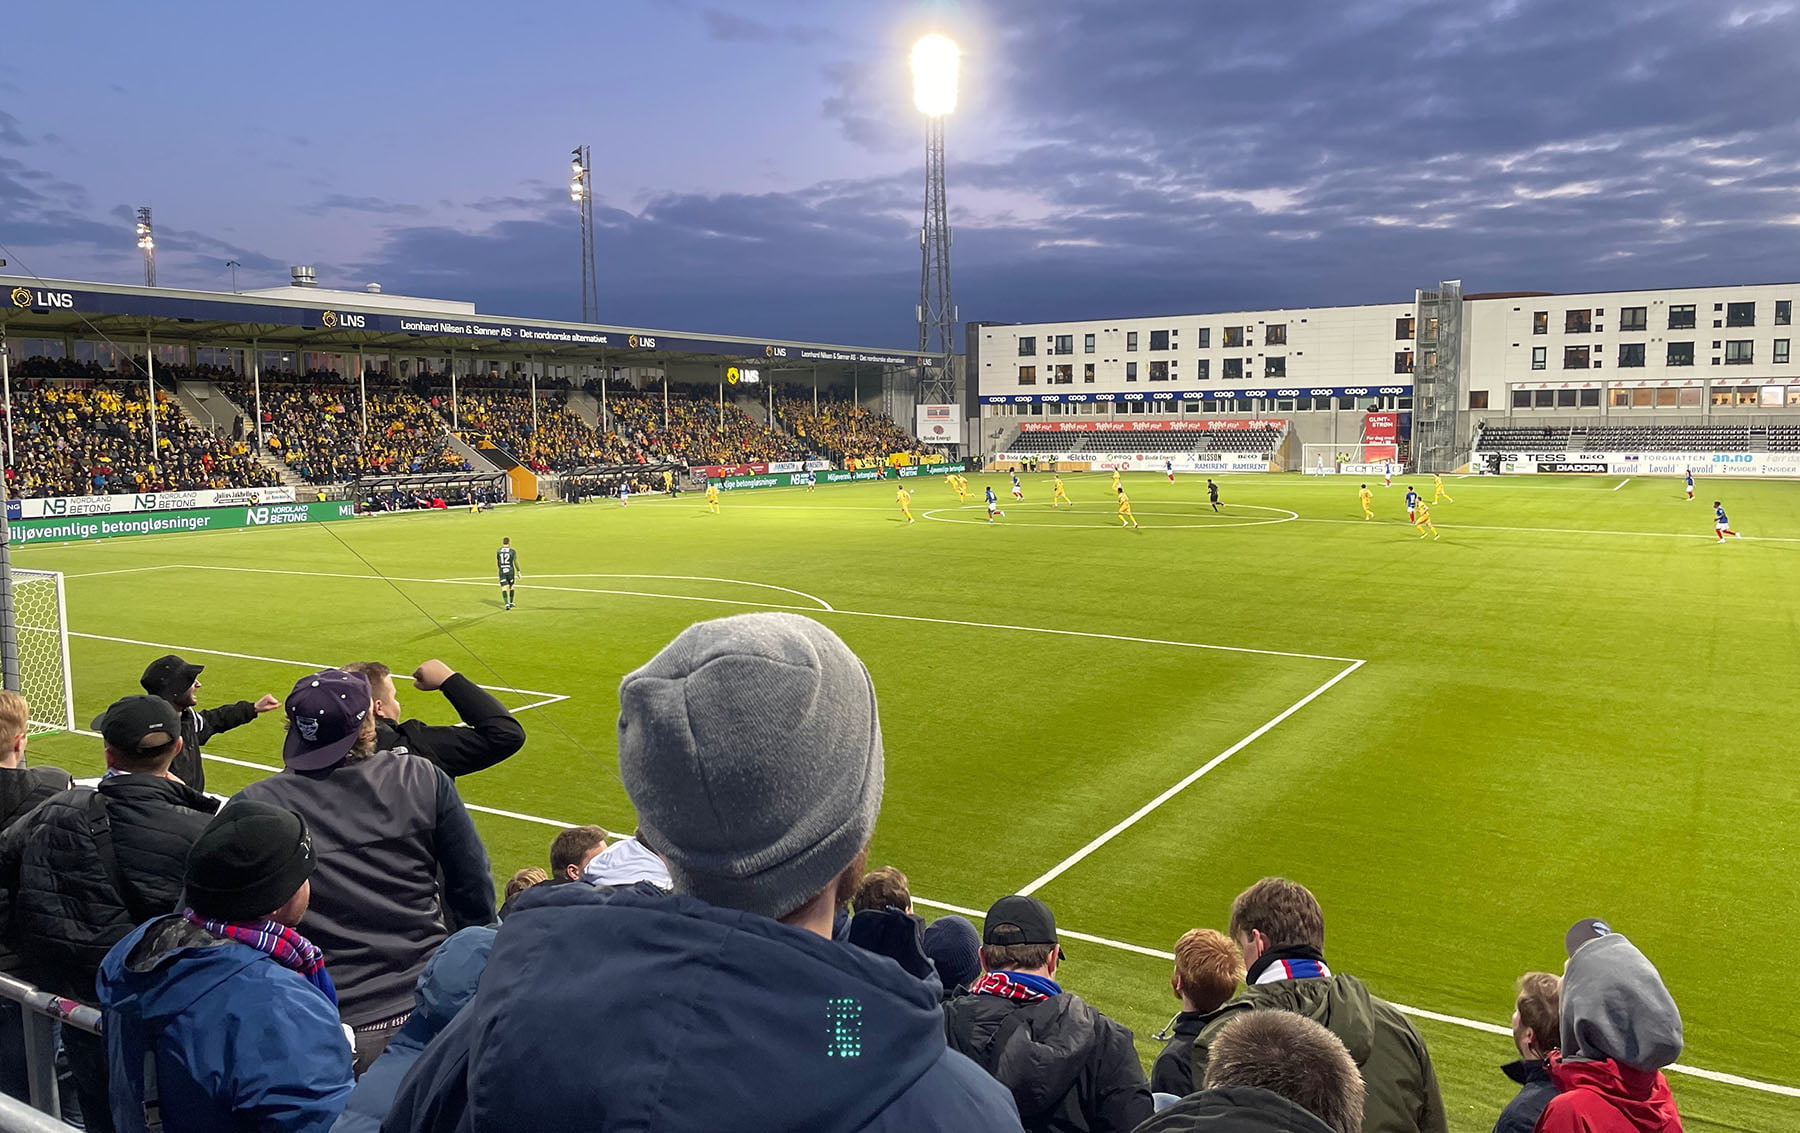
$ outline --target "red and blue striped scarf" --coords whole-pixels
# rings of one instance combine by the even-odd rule
[[[1034,1001],[1043,1000],[1061,992],[1060,986],[1047,978],[1024,973],[996,971],[987,973],[968,988],[971,994],[984,994],[1021,1001]]]
[[[191,908],[185,908],[181,914],[188,922],[214,935],[239,943],[268,955],[278,963],[300,974],[321,991],[333,1006],[338,1005],[335,988],[326,970],[323,952],[294,929],[268,919],[251,922],[222,922],[205,918]]]

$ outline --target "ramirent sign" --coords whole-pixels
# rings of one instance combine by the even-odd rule
[[[21,520],[10,523],[11,541],[16,544],[87,540],[128,536],[217,530],[343,520],[356,517],[355,506],[349,502],[317,502],[261,504],[248,507],[154,512],[125,515],[97,515]]]

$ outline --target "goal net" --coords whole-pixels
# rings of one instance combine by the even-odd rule
[[[1399,459],[1397,444],[1389,443],[1349,443],[1337,444],[1309,443],[1302,446],[1302,471],[1308,475],[1344,474],[1370,476],[1380,476],[1390,469],[1397,475],[1405,470]]]
[[[13,607],[18,659],[17,687],[29,703],[28,732],[32,734],[75,729],[75,725],[63,576],[60,572],[16,569],[11,570]]]

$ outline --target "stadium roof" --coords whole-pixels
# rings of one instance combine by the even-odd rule
[[[257,292],[230,293],[0,276],[0,329],[14,337],[96,337],[139,343],[147,332],[157,342],[220,346],[257,345],[261,348],[442,357],[454,350],[509,357],[644,365],[683,360],[761,360],[772,365],[800,363],[914,366],[921,363],[917,352],[818,343],[484,315],[468,302],[296,286]]]

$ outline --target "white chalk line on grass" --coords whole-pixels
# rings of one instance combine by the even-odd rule
[[[640,597],[816,613],[1001,630],[1245,654],[1345,663],[1361,661],[1356,658],[1298,652],[1183,641],[1047,627],[992,623],[914,615],[773,603],[742,599],[570,586],[539,586],[526,583],[518,586],[519,590]],[[393,582],[463,586],[494,586],[493,580],[473,581],[450,579],[303,571],[194,564],[171,564],[164,569],[220,571]]]
[[[1494,525],[1437,523],[1441,530],[1487,531],[1544,534],[1656,538],[1694,540],[1717,540],[1714,534],[1671,532],[1629,531],[1601,529],[1566,529]],[[1366,521],[1343,518],[1302,517],[1299,523],[1362,524]],[[1800,537],[1768,537],[1748,536],[1745,542],[1776,543],[1800,543]]]
[[[1665,1068],[1670,1071],[1764,1093],[1800,1098],[1800,1088],[1677,1063]],[[1395,1008],[1410,1016],[1499,1036],[1511,1036],[1508,1027],[1395,1003]],[[1173,962],[1175,953],[1059,927],[1059,936],[1150,958]],[[586,823],[557,820],[464,802],[467,809],[535,824],[565,829]],[[962,915],[978,922],[985,918],[985,911],[914,896],[914,904]],[[278,767],[208,753],[205,758],[230,765],[275,773]],[[80,731],[81,735],[98,736],[92,731]]]
[[[1621,489],[1629,483],[1631,482],[1632,477],[1627,477],[1611,490],[1615,492]]]
[[[530,577],[550,579],[609,578],[713,582],[779,591],[806,599],[817,604],[819,609],[830,612],[835,610],[828,602],[812,594],[783,586],[722,577],[649,574],[586,573],[555,573],[551,574],[535,574]],[[494,580],[481,576],[462,576],[431,580],[446,583],[480,583],[488,585],[497,585]]]
[[[1152,799],[1130,815],[1088,843],[1021,889],[1020,894],[1030,895],[1058,877],[1137,823],[1184,790],[1257,740],[1301,709],[1361,668],[1366,662],[1357,659],[1256,729]]]
[[[167,650],[182,654],[192,653],[209,656],[219,656],[319,670],[335,666],[331,664],[279,658],[166,643],[162,643],[98,634],[70,631],[68,636],[87,639]],[[568,695],[514,687],[482,684],[476,686],[491,692],[506,692],[540,698],[529,703],[508,710],[515,713],[556,703],[569,699]]]

